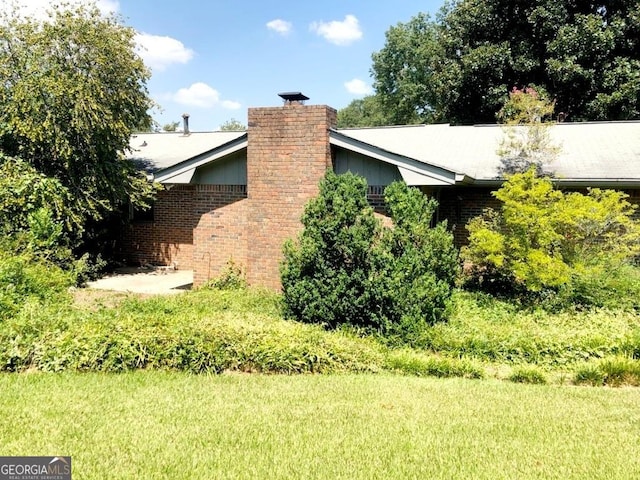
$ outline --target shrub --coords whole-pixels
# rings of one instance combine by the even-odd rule
[[[590,305],[602,303],[596,299],[597,290],[589,286],[588,279],[605,277],[599,273],[612,273],[623,266],[639,252],[640,226],[632,218],[635,206],[627,202],[625,193],[592,189],[585,195],[576,192],[564,193],[554,188],[550,178],[537,178],[533,168],[525,173],[512,175],[494,195],[503,203],[499,211],[488,210],[483,216],[475,218],[468,225],[469,245],[462,250],[462,257],[469,266],[467,285],[492,292],[536,299],[543,299],[565,287],[566,302],[576,301]],[[608,284],[615,292],[618,288],[615,281]]]
[[[366,199],[367,185],[364,179],[350,173],[339,176],[330,171],[321,182],[319,195],[307,204],[302,219],[304,227],[297,244],[290,241],[284,245],[284,260],[281,271],[285,312],[288,317],[311,323],[320,323],[332,328],[344,323],[367,327],[380,328],[385,320],[377,310],[373,299],[378,279],[374,268],[379,250],[376,246],[381,234],[381,227]]]
[[[39,303],[48,303],[64,299],[67,288],[73,283],[72,275],[62,270],[58,267],[45,261],[36,259],[26,254],[17,255],[0,250],[0,321],[6,320],[19,312],[28,301],[35,301]]]
[[[394,182],[385,189],[385,201],[394,227],[384,229],[381,245],[381,254],[375,259],[382,262],[376,268],[382,273],[378,291],[384,296],[379,303],[387,308],[385,316],[391,320],[387,335],[412,343],[416,343],[426,324],[433,324],[448,317],[453,286],[459,271],[458,252],[453,243],[453,238],[444,223],[431,226],[433,215],[438,205],[434,199],[426,197],[417,189],[408,187],[404,182]]]
[[[562,368],[613,355],[633,356],[640,359],[640,328],[637,313],[633,312],[601,310],[577,311],[571,310],[553,314],[541,309],[522,308],[509,301],[501,300],[480,292],[456,292],[453,297],[455,308],[448,322],[442,322],[428,329],[422,336],[419,343],[424,348],[451,357],[472,357],[483,361],[513,364],[534,364],[545,368]]]
[[[636,386],[640,386],[640,361],[631,358],[618,356],[616,357],[603,359],[595,365],[588,365],[579,369],[576,373],[574,379],[574,383],[579,384],[584,384],[596,386],[607,385],[616,387],[625,385]]]
[[[248,286],[245,273],[240,266],[231,259],[227,262],[225,270],[219,276],[212,279],[207,283],[206,287],[224,290],[232,290],[243,289]]]
[[[448,301],[457,271],[457,255],[451,235],[442,224],[431,229],[430,222],[437,203],[399,181],[386,188],[385,197],[394,226],[386,229],[375,217],[366,197],[366,180],[349,173],[341,176],[329,171],[320,185],[320,194],[306,206],[302,221],[304,228],[297,243],[287,242],[284,248],[284,260],[281,271],[286,316],[310,323],[319,323],[332,328],[346,324],[381,334],[395,342],[413,342],[426,326],[446,317]]]
[[[534,366],[521,366],[515,368],[509,376],[508,379],[513,382],[517,383],[538,384],[547,384],[547,379],[544,373],[538,368]]]

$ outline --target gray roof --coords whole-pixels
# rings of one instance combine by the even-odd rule
[[[370,146],[373,150],[384,151],[448,170],[470,178],[476,183],[496,181],[499,177],[501,161],[497,151],[504,136],[503,129],[498,125],[476,126],[453,126],[441,124],[411,126],[350,129],[339,129],[336,133]],[[618,122],[561,123],[551,126],[549,130],[553,143],[561,148],[555,160],[544,168],[566,183],[617,184],[640,183],[640,122]]]
[[[181,132],[163,133],[141,133],[132,135],[130,142],[130,150],[126,156],[148,173],[155,173],[219,148],[246,135],[244,131],[236,132],[219,131],[215,132],[194,132],[184,136]]]
[[[497,152],[504,133],[500,126],[453,126],[443,124],[331,130],[331,141],[335,146],[358,152],[397,165],[406,181],[414,185],[437,185],[499,183],[501,160]],[[559,155],[544,168],[566,185],[621,186],[640,186],[640,121],[615,122],[561,123],[550,127],[551,138],[560,149]],[[145,133],[132,136],[128,157],[161,182],[189,182],[195,168],[246,147],[247,132],[218,132],[184,134],[180,133]]]

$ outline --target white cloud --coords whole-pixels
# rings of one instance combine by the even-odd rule
[[[220,96],[219,92],[210,86],[203,82],[196,82],[189,87],[179,89],[176,93],[171,95],[171,99],[177,103],[183,105],[204,108],[212,108],[218,105],[225,109],[234,110],[241,108],[241,104],[237,102],[228,100],[220,100]]]
[[[370,85],[359,79],[355,78],[351,80],[344,83],[344,85],[349,93],[357,95],[370,95],[373,91]]]
[[[363,33],[360,28],[358,19],[353,15],[347,15],[343,21],[332,21],[327,23],[323,22],[313,22],[310,26],[310,30],[321,36],[330,42],[340,46],[346,46],[362,38]]]
[[[154,70],[162,71],[172,64],[186,64],[193,58],[194,52],[178,40],[167,36],[161,36],[144,33],[138,33],[136,36],[136,42],[138,45],[138,52],[147,66]]]
[[[23,16],[28,16],[43,20],[48,18],[47,11],[51,9],[52,5],[52,0],[16,0],[15,3],[18,7],[20,12]],[[119,0],[69,0],[67,4],[71,7],[82,5],[88,6],[94,4],[100,9],[103,14],[107,14],[114,13],[119,11]],[[12,2],[2,2],[0,10],[5,11],[10,11]]]
[[[266,24],[267,28],[281,35],[286,36],[292,31],[292,23],[281,19],[274,19]]]

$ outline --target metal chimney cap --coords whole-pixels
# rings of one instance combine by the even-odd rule
[[[278,94],[284,101],[286,103],[297,102],[301,102],[301,103],[309,99],[310,98],[306,96],[300,92],[284,92]]]

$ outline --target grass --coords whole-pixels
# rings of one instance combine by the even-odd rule
[[[112,294],[99,296],[92,292],[76,292],[76,303],[72,306],[63,302],[46,305],[28,302],[19,315],[0,323],[0,371],[89,371],[118,372],[139,369],[179,370],[194,373],[220,373],[226,371],[276,373],[301,373],[390,372],[415,376],[483,378],[489,376],[525,383],[567,383],[620,386],[638,384],[637,363],[640,358],[640,316],[634,311],[591,310],[552,314],[539,310],[524,309],[481,295],[459,292],[454,297],[454,315],[448,323],[440,323],[428,329],[415,348],[393,349],[371,337],[363,338],[348,330],[326,331],[318,326],[282,320],[278,295],[260,290],[210,290],[205,289],[178,296],[143,297]],[[612,374],[598,372],[600,361],[611,361]],[[628,358],[629,362],[621,364],[617,358]]]
[[[318,326],[283,320],[280,314],[279,297],[272,293],[253,290],[202,290],[179,296],[146,298],[109,296],[103,300],[94,297],[92,303],[84,296],[74,309],[58,305],[49,309],[36,304],[29,305],[17,316],[0,324],[0,370],[20,372],[34,370],[50,372],[69,371],[121,372],[137,369],[179,370],[194,373],[219,373],[227,371],[273,373],[329,373],[390,371],[411,375],[460,376],[479,379],[484,376],[483,369],[470,360],[447,358],[414,350],[397,351],[389,349],[372,338],[362,338],[345,331],[328,332]]]
[[[601,359],[608,356],[625,355],[640,358],[640,314],[632,311],[599,309],[552,314],[542,310],[520,309],[515,305],[479,294],[457,292],[455,298],[455,312],[449,323],[442,323],[429,330],[421,342],[426,348],[449,356],[477,358],[490,362],[515,365],[522,363],[534,364],[551,369],[571,369],[582,362]]]
[[[623,479],[640,477],[640,458],[637,453],[640,424],[637,390],[518,385],[506,382],[368,375],[296,376],[240,375],[196,376],[173,372],[143,371],[120,374],[1,374],[0,439],[3,455],[72,455],[74,479],[128,478],[165,479],[290,479],[305,478],[384,479],[428,478],[433,479]]]

